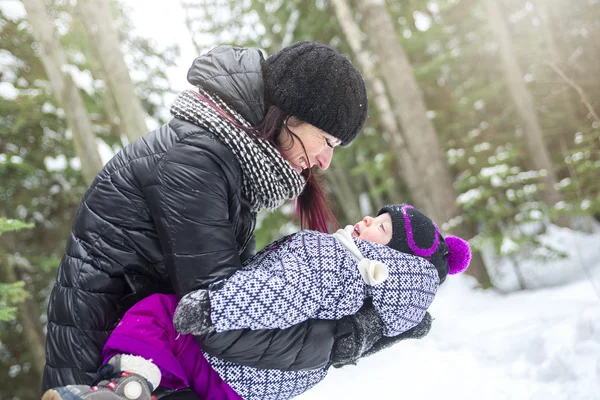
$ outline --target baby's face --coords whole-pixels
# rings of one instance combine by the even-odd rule
[[[392,228],[392,222],[389,213],[384,213],[375,218],[368,216],[361,221],[355,224],[352,236],[384,245],[390,242],[393,233]]]

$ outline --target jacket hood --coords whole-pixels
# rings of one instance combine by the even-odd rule
[[[253,126],[257,125],[263,120],[265,113],[265,103],[263,79],[261,67],[264,57],[260,50],[253,48],[241,48],[229,46],[218,46],[207,53],[195,59],[188,73],[187,78],[189,83],[217,95]]]

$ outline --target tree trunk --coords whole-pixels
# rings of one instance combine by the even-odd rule
[[[543,178],[544,186],[542,193],[545,202],[552,207],[562,200],[562,196],[555,187],[556,181],[555,173],[549,153],[545,144],[542,129],[536,114],[532,96],[522,78],[522,73],[515,55],[508,28],[503,18],[500,6],[496,0],[485,0],[488,12],[489,25],[499,41],[500,53],[504,74],[508,84],[510,94],[516,106],[517,112],[525,127],[524,136],[529,156],[535,169],[547,172]],[[569,226],[566,217],[560,217],[555,222],[562,226]]]
[[[386,6],[385,0],[364,0],[356,2],[362,17],[363,27],[370,40],[373,51],[379,59],[384,81],[387,87],[394,113],[399,119],[414,168],[414,173],[426,186],[426,195],[430,206],[423,210],[434,220],[443,223],[459,214],[456,202],[457,195],[453,187],[453,181],[433,125],[426,115],[426,108],[422,94],[414,77],[412,68],[404,51],[396,37],[394,25]]]
[[[361,31],[352,14],[347,0],[332,0],[337,18],[357,60],[362,73],[371,93],[372,99],[377,109],[381,125],[384,131],[391,140],[390,144],[394,155],[401,169],[400,174],[408,187],[416,207],[430,213],[434,206],[429,200],[423,182],[415,172],[414,163],[405,145],[400,128],[397,123],[384,85],[380,78],[376,75],[376,69],[371,56],[362,46]]]
[[[551,20],[545,0],[535,0],[535,6],[538,16],[542,20],[541,28],[545,43],[548,56],[548,61],[552,63],[560,63],[562,59],[559,49],[556,43],[555,37],[551,29]],[[569,135],[571,139],[578,128],[577,117],[577,113],[572,101],[567,91],[561,91],[561,96],[562,104],[566,113],[567,125],[571,131]]]
[[[358,11],[362,14],[362,26],[369,39],[373,51],[380,61],[380,68],[388,91],[393,114],[398,118],[404,133],[404,143],[398,141],[399,135],[393,135],[398,142],[397,146],[407,150],[408,155],[400,156],[406,182],[413,195],[414,204],[423,210],[429,217],[440,225],[459,215],[460,211],[456,203],[457,194],[453,186],[453,180],[438,138],[433,125],[426,115],[426,106],[407,57],[396,36],[393,22],[386,6],[385,0],[362,0],[357,2]],[[474,252],[469,270],[470,274],[474,276],[482,287],[489,287],[491,282],[481,256]],[[454,229],[456,234],[466,239],[473,237],[476,232],[464,223]],[[342,11],[340,21],[352,21],[346,2],[335,1],[336,7]],[[360,32],[358,28],[349,30],[353,38],[360,37]],[[376,93],[385,93],[380,88]],[[391,128],[391,121],[386,123]],[[361,64],[366,57],[362,56]],[[359,42],[355,38],[352,42]]]
[[[29,297],[17,305],[17,319],[21,325],[23,335],[28,346],[28,349],[31,353],[31,358],[32,366],[35,372],[34,376],[39,377],[39,382],[29,382],[34,386],[40,386],[45,362],[45,337],[40,319],[39,307],[31,297]],[[14,269],[13,262],[5,258],[3,263],[4,267],[4,276],[8,283],[18,282],[17,274]]]
[[[113,92],[108,87],[102,98],[103,102],[103,106],[110,133],[118,142],[122,144],[122,134],[124,134],[123,127],[121,123],[121,117],[116,104]],[[104,82],[108,82],[108,77],[103,68],[99,65],[94,65],[90,67],[93,76],[99,78]]]
[[[23,0],[23,4],[26,10],[36,42],[40,51],[40,57],[58,101],[64,109],[69,129],[72,131],[75,150],[81,162],[83,176],[90,184],[103,165],[97,147],[95,139],[83,100],[70,74],[64,71],[67,61],[56,33],[53,24],[46,11],[45,0]]]
[[[545,62],[551,65],[562,64],[563,58],[555,39],[557,33],[552,30],[553,21],[549,7],[544,0],[535,0],[535,6],[538,15],[542,22],[541,27],[549,59]],[[578,123],[577,112],[568,91],[560,89],[560,98],[566,117],[566,124],[568,131],[558,133],[559,136],[558,141],[563,158],[567,157],[570,153],[568,144],[573,142],[575,132],[578,130]],[[579,181],[579,175],[573,166],[567,163],[566,167],[570,177],[574,181]],[[591,226],[591,221],[584,223],[584,226]],[[567,82],[564,83],[569,87]]]
[[[196,50],[196,56],[200,56],[203,52],[203,50],[197,41],[194,34],[194,30],[192,24],[192,18],[190,15],[190,11],[191,7],[190,3],[183,0],[180,0],[180,5],[183,10],[185,14],[185,24],[189,34],[191,40],[195,50]]]
[[[128,138],[132,141],[148,133],[146,122],[146,115],[139,98],[136,94],[120,45],[117,29],[107,0],[78,0],[77,10],[89,37],[92,48],[105,74],[108,89],[112,92],[121,124]]]
[[[290,9],[289,17],[285,24],[285,32],[281,43],[281,47],[286,47],[292,44],[294,36],[294,32],[298,24],[298,21],[300,16],[300,12],[296,9]],[[290,2],[287,6],[289,7]]]
[[[284,47],[280,44],[283,42],[283,37],[281,34],[277,34],[273,32],[273,26],[269,20],[269,16],[270,12],[267,8],[264,0],[257,1],[251,1],[251,8],[257,13],[258,17],[265,29],[265,37],[270,43],[269,49],[278,49]]]
[[[375,213],[385,204],[381,196],[378,192],[377,183],[375,178],[372,174],[366,173],[368,174],[363,174],[363,179],[367,188],[369,192],[369,196],[375,209],[371,212]]]
[[[337,199],[340,208],[349,223],[353,223],[357,221],[361,218],[361,214],[359,205],[357,201],[357,191],[353,189],[349,181],[345,172],[340,170],[333,165],[332,165],[325,176],[329,184],[334,190],[334,194]]]

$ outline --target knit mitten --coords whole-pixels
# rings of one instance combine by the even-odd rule
[[[183,296],[178,305],[174,314],[174,318],[173,323],[175,328],[179,333],[186,334],[190,333],[202,336],[214,330],[210,316],[211,310],[210,303],[209,290],[199,289],[184,296]]]
[[[339,368],[346,365],[356,365],[360,358],[373,354],[402,340],[409,339],[418,339],[426,336],[430,329],[432,320],[430,314],[426,313],[424,318],[418,325],[399,335],[392,337],[385,337],[383,334],[383,322],[369,302],[367,302],[355,315],[342,318],[338,323],[337,330],[337,338],[332,349],[330,361],[330,365]]]
[[[394,337],[389,337],[383,336],[369,349],[360,356],[362,357],[367,357],[393,345],[398,342],[407,339],[420,339],[427,336],[431,328],[432,320],[433,320],[431,316],[428,312],[420,323],[411,329],[401,334]]]
[[[351,364],[355,365],[362,354],[372,347],[377,341],[383,337],[383,322],[371,304],[365,304],[355,315],[344,317],[338,321],[337,326],[336,338],[331,353],[330,364],[338,368],[342,366]]]

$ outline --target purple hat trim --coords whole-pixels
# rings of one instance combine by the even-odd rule
[[[452,275],[460,273],[468,268],[472,255],[468,242],[456,236],[449,236],[445,238],[445,242],[448,246],[449,252],[447,261],[448,265],[448,273]],[[415,244],[410,218],[406,210],[415,208],[409,205],[404,205],[401,209],[405,223],[405,227],[409,246],[415,255],[428,258],[436,251],[439,243],[439,231],[436,224],[432,221],[432,223],[435,228],[436,234],[432,246],[425,249],[420,248]]]
[[[413,234],[410,218],[407,213],[407,209],[413,209],[415,208],[409,205],[404,205],[401,209],[405,223],[405,228],[407,236],[408,244],[411,249],[415,255],[420,256],[426,258],[430,257],[436,250],[438,246],[439,242],[439,232],[437,227],[433,221],[432,223],[435,228],[436,234],[434,240],[434,242],[431,247],[424,249],[421,248],[416,245]]]

